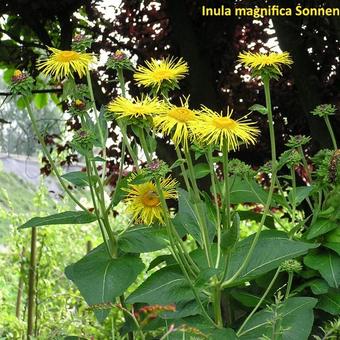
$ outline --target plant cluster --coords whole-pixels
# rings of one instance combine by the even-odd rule
[[[85,159],[86,171],[65,175],[60,174],[36,125],[35,115],[23,91],[27,111],[43,150],[63,188],[80,209],[31,219],[19,228],[33,228],[56,224],[80,224],[97,222],[103,238],[103,243],[65,270],[66,275],[78,288],[100,322],[104,321],[110,309],[118,308],[124,312],[125,324],[120,330],[122,336],[139,339],[176,339],[184,334],[198,338],[217,339],[251,339],[308,338],[314,326],[328,319],[322,314],[335,315],[339,313],[339,301],[340,268],[337,203],[339,196],[337,189],[338,157],[336,142],[333,137],[334,149],[314,157],[314,169],[305,155],[303,146],[310,141],[308,137],[292,137],[288,143],[288,150],[279,157],[277,153],[271,98],[270,83],[281,77],[284,67],[293,64],[288,53],[255,54],[248,52],[240,54],[239,62],[250,70],[251,77],[260,77],[265,95],[265,106],[256,103],[244,117],[236,118],[231,107],[224,112],[216,112],[203,105],[198,109],[191,109],[189,97],[183,97],[180,105],[173,104],[171,94],[190,70],[185,60],[170,58],[149,61],[135,70],[134,79],[146,93],[131,99],[126,93],[124,71],[133,67],[125,54],[119,50],[108,62],[108,68],[115,69],[122,93],[98,112],[93,96],[90,69],[95,57],[82,51],[63,51],[51,48],[52,54],[40,62],[42,72],[58,81],[67,78],[68,90],[64,97],[87,109],[77,113],[82,126],[74,135],[72,145]],[[251,167],[231,158],[232,151],[257,142],[260,131],[249,117],[254,110],[268,117],[271,151],[271,161],[266,167],[269,183],[267,191],[257,182]],[[119,175],[115,189],[108,202],[105,175],[106,161],[107,121],[115,121],[120,130],[122,145]],[[177,161],[171,165],[157,159],[157,139],[168,136],[177,154]],[[140,254],[162,250],[168,250],[148,264],[149,277],[131,293],[128,289],[146,268]],[[121,200],[126,203],[130,226],[123,230],[113,228],[114,209]],[[92,201],[91,208],[84,206],[70,189],[68,183],[88,188]],[[240,239],[240,223],[254,220],[258,222],[254,234]],[[75,75],[86,78],[89,96],[79,97],[74,79]],[[129,175],[124,172],[124,160],[127,154],[134,160],[134,166]],[[210,191],[201,190],[199,179],[205,177],[210,180]],[[140,147],[132,143],[127,133],[128,129],[133,131]],[[244,210],[244,203],[256,203],[260,209]],[[324,118],[331,135],[333,130],[326,114]],[[174,179],[174,168],[180,168],[180,176]],[[297,173],[306,184],[299,187]],[[222,167],[222,174],[218,176],[217,167]],[[199,161],[195,164],[193,152]]]

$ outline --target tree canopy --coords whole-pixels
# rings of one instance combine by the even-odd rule
[[[174,100],[181,95],[190,95],[193,108],[203,104],[219,111],[225,111],[228,104],[234,108],[236,114],[245,114],[251,106],[257,102],[258,95],[263,98],[258,82],[249,79],[237,65],[238,52],[245,50],[259,51],[278,47],[290,53],[294,62],[291,68],[285,71],[285,77],[273,84],[273,99],[276,128],[281,139],[279,145],[280,149],[289,135],[298,134],[311,135],[314,141],[312,152],[330,144],[326,126],[309,113],[318,105],[325,103],[340,106],[339,82],[340,20],[336,17],[266,17],[256,20],[252,17],[221,16],[208,17],[200,15],[202,6],[219,6],[215,0],[164,0],[160,1],[138,0],[112,1],[68,0],[48,1],[8,0],[1,2],[0,7],[2,18],[0,26],[1,39],[0,52],[0,64],[3,69],[25,68],[33,75],[39,75],[35,65],[40,56],[47,53],[47,46],[69,49],[75,34],[80,33],[90,36],[95,40],[90,50],[98,56],[104,52],[109,55],[121,48],[140,63],[152,57],[161,57],[171,55],[184,58],[189,64],[190,74],[183,84],[181,91],[174,95]],[[99,106],[118,95],[113,71],[104,72],[105,67],[100,64],[95,71],[95,95]],[[221,2],[225,7],[278,5],[291,8],[299,3],[304,6],[320,6],[339,7],[340,0],[309,1],[281,0],[261,1],[234,0]],[[246,155],[240,154],[240,158],[252,157],[252,161],[259,164],[266,160],[269,152],[268,135],[264,117],[254,112],[254,119],[258,119],[262,134],[260,142]],[[130,94],[138,95],[138,88],[130,84]],[[166,158],[169,154],[159,149],[160,155]],[[335,132],[338,137],[340,132],[335,121]],[[339,120],[337,114],[334,119]]]

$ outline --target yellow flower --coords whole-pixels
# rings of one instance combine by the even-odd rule
[[[151,59],[151,62],[146,61],[146,66],[139,66],[136,71],[134,75],[135,80],[140,84],[146,87],[153,87],[159,90],[162,85],[165,85],[170,88],[174,88],[177,87],[178,81],[183,78],[188,72],[188,67],[187,63],[180,58],[179,60],[172,58],[168,58],[160,60]]]
[[[225,142],[228,150],[235,150],[239,148],[240,141],[246,144],[255,144],[256,138],[259,134],[259,130],[252,125],[256,124],[245,117],[235,120],[231,118],[233,111],[228,108],[226,116],[211,110],[203,105],[201,113],[196,120],[190,123],[189,126],[197,142],[205,144],[218,144],[221,150]]]
[[[284,65],[288,65],[294,64],[292,60],[289,53],[287,52],[280,53],[272,52],[268,54],[258,53],[245,52],[239,54],[239,62],[252,69],[256,71],[259,71],[267,67],[274,68],[277,74],[281,75],[281,67]]]
[[[53,52],[48,58],[40,60],[38,63],[38,69],[42,71],[45,75],[50,75],[57,80],[59,80],[69,76],[73,77],[73,73],[77,73],[80,78],[85,75],[91,63],[94,62],[94,56],[88,53],[82,53],[74,51],[60,50],[53,48],[49,47],[49,50]]]
[[[156,185],[151,181],[140,184],[130,184],[126,190],[129,194],[125,200],[127,204],[127,211],[132,214],[134,220],[148,225],[157,222],[164,224],[164,219],[165,213],[162,208]],[[177,194],[175,189],[176,183],[175,179],[167,178],[162,180],[161,181],[161,189],[165,199],[176,198]]]
[[[198,114],[194,111],[189,109],[188,98],[186,98],[184,102],[181,98],[181,106],[177,106],[170,104],[166,104],[166,110],[164,113],[157,115],[153,118],[153,123],[156,129],[161,132],[165,135],[172,135],[172,139],[177,148],[182,141],[185,147],[188,148],[188,142],[189,132],[188,123],[195,120]]]
[[[108,110],[113,113],[117,114],[118,118],[126,117],[133,118],[137,118],[141,117],[142,118],[163,112],[164,112],[164,104],[155,98],[153,99],[147,96],[143,98],[139,99],[130,99],[120,96],[108,104]]]

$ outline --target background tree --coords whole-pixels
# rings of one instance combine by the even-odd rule
[[[298,3],[306,7],[321,6],[339,7],[339,0],[309,1],[286,0],[284,4],[278,0],[272,1],[248,0],[222,1],[217,4],[215,0],[171,0],[153,1],[129,0],[112,2],[108,1],[73,0],[45,1],[7,0],[0,3],[2,41],[0,48],[0,62],[3,68],[26,68],[34,75],[38,74],[35,65],[40,55],[46,52],[46,45],[68,50],[77,31],[92,36],[94,40],[92,51],[98,55],[104,51],[109,55],[119,48],[138,58],[139,63],[146,59],[170,55],[181,56],[190,64],[190,75],[183,83],[182,92],[191,96],[191,102],[194,107],[204,104],[216,110],[224,110],[228,104],[234,107],[236,114],[243,114],[257,101],[258,95],[263,96],[256,81],[249,81],[237,66],[237,56],[239,52],[251,48],[255,51],[277,45],[291,53],[294,63],[287,75],[273,86],[274,115],[280,140],[278,144],[280,152],[289,134],[310,134],[314,141],[312,153],[331,144],[325,126],[309,114],[317,104],[330,103],[339,106],[339,78],[340,22],[337,17],[277,17],[255,20],[251,17],[201,17],[201,6],[249,7],[256,6],[280,5],[294,8]],[[103,105],[117,94],[117,85],[114,81],[115,75],[112,70],[103,75],[105,66],[98,66],[95,73],[95,94],[98,105]],[[269,148],[268,137],[263,116],[254,113],[254,119],[258,120],[262,133],[260,142],[249,152],[241,152],[238,156],[259,165],[268,159]],[[117,137],[112,129],[113,144],[109,153],[114,158],[118,156],[119,147]],[[159,150],[160,156],[169,160],[171,153],[162,151],[162,146]],[[133,96],[140,90],[130,83],[129,88]],[[336,114],[334,123],[336,135],[340,134],[336,123],[340,118]],[[69,125],[71,129],[78,127],[73,120]],[[110,169],[114,171],[117,164],[114,160]]]

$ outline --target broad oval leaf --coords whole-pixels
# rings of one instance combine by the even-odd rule
[[[307,237],[308,240],[312,239],[321,235],[325,234],[334,229],[338,227],[338,222],[330,220],[331,219],[325,218],[317,218],[315,222],[308,228]]]
[[[196,179],[204,178],[206,176],[210,174],[210,168],[209,164],[205,163],[199,163],[194,166],[194,170]]]
[[[253,112],[255,111],[263,115],[267,115],[268,113],[268,109],[264,106],[260,104],[256,104],[252,105],[249,109],[249,111]]]
[[[255,180],[249,180],[248,182],[244,180],[238,176],[233,176],[231,179],[232,185],[230,193],[230,201],[232,204],[236,204],[248,202],[259,203],[263,204],[266,202],[268,194]]]
[[[340,288],[340,256],[335,253],[330,251],[330,252],[315,254],[311,254],[307,255],[304,259],[304,263],[309,267],[320,272],[321,276],[326,280],[330,287],[336,288]]]
[[[317,304],[317,308],[321,309],[333,315],[339,316],[340,314],[340,289],[332,289],[331,291],[326,294],[322,295],[319,299],[319,303]]]
[[[163,268],[154,273],[129,296],[126,301],[128,303],[133,303],[140,302],[150,304],[158,304],[165,305],[194,299],[193,292],[178,266],[176,265],[172,265]]]
[[[65,173],[64,175],[60,176],[65,179],[69,182],[76,186],[83,187],[84,187],[89,185],[89,181],[88,176],[86,172],[78,171],[73,172]],[[91,176],[91,181],[95,182],[96,180],[96,176]]]
[[[114,303],[116,297],[121,295],[136,279],[139,273],[144,269],[144,265],[142,261],[139,257],[132,255],[127,255],[114,259],[110,258],[103,244],[101,244],[76,263],[66,267],[65,272],[67,278],[74,282],[81,294],[89,305]],[[98,320],[103,321],[108,314],[108,310],[96,310],[95,313]]]
[[[137,253],[141,253],[150,252],[162,249],[168,246],[168,242],[167,235],[165,228],[157,226],[148,226],[142,225],[131,228],[126,231],[120,236],[118,241],[119,249],[121,249],[125,252]]]
[[[51,225],[74,224],[84,224],[93,222],[97,219],[95,215],[85,211],[69,211],[42,217],[35,217],[31,219],[19,227],[19,229],[22,229],[34,227]]]
[[[285,233],[277,231],[262,231],[250,260],[247,266],[242,271],[237,279],[232,284],[248,281],[256,277],[276,268],[285,260],[297,257],[306,253],[310,249],[318,247],[318,244],[290,240]],[[248,252],[255,235],[251,235],[237,244],[234,251],[231,256],[230,263],[225,280],[232,277],[241,266]]]
[[[305,199],[308,197],[314,188],[313,186],[302,186],[300,187],[296,187],[295,194],[295,204],[298,205]],[[291,203],[292,201],[293,203],[293,191],[290,191],[288,197]]]
[[[45,107],[48,103],[48,94],[46,93],[38,93],[34,95],[34,103],[37,109],[41,109]]]

